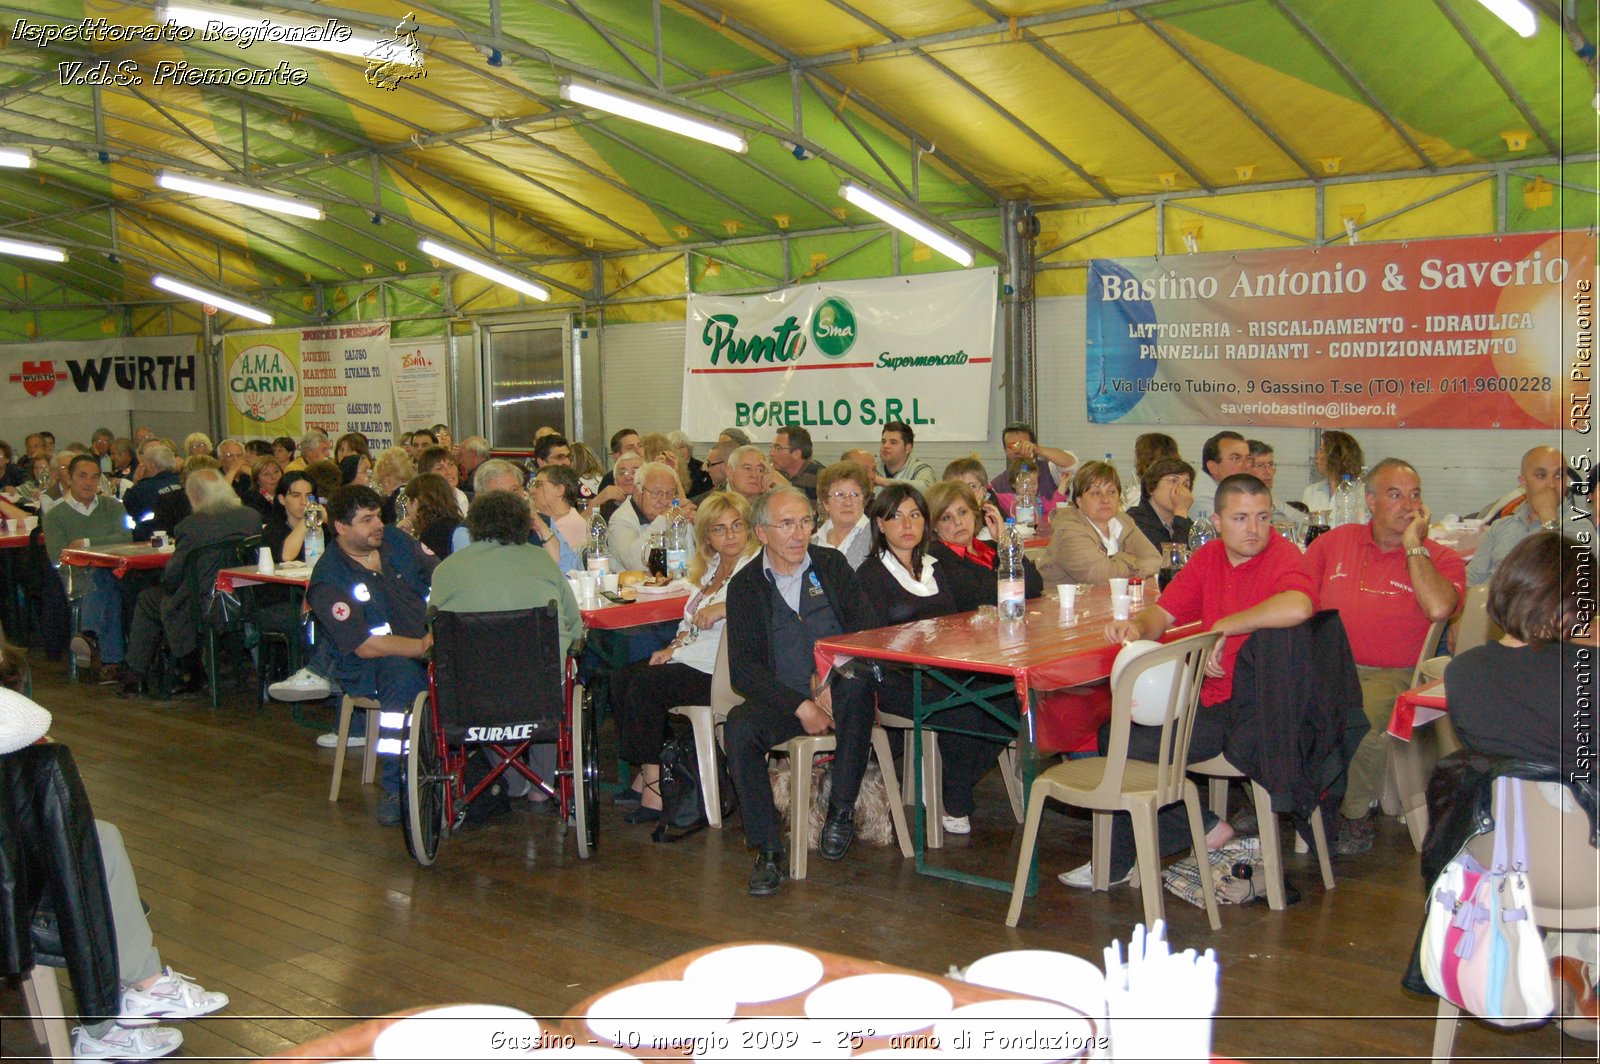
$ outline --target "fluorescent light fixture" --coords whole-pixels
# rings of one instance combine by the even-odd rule
[[[245,46],[256,43],[278,44],[311,49],[363,59],[379,46],[378,38],[353,33],[348,25],[339,19],[311,20],[261,12],[239,7],[211,7],[181,3],[169,3],[157,8],[156,17],[159,24],[170,20],[178,25],[202,30],[202,40],[217,41]]]
[[[15,255],[59,263],[67,260],[67,254],[63,249],[54,246],[0,238],[0,255]]]
[[[151,282],[154,286],[254,321],[269,325],[274,322],[268,312],[212,291],[204,289],[161,275],[155,275]]]
[[[253,189],[161,170],[157,176],[157,183],[160,187],[208,198],[219,199],[278,213],[286,214],[311,220],[322,220],[325,216],[323,209],[315,203]]]
[[[31,168],[34,164],[34,158],[31,149],[5,148],[0,148],[0,167],[15,168]]]
[[[420,250],[429,255],[541,301],[548,301],[550,297],[549,290],[491,264],[425,237],[419,244]]]
[[[1521,0],[1478,0],[1481,4],[1510,27],[1523,38],[1530,38],[1535,35],[1538,25],[1536,13]]]
[[[931,248],[940,252],[964,267],[970,267],[975,259],[971,250],[895,204],[854,183],[846,182],[840,186],[840,195],[848,202],[874,215],[895,228],[911,236]]]
[[[748,147],[747,139],[736,130],[597,84],[566,78],[561,84],[560,94],[564,99],[582,106],[590,107],[708,143],[736,153],[745,153]]]

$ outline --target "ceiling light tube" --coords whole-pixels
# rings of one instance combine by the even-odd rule
[[[512,289],[539,301],[548,301],[551,295],[548,289],[486,262],[425,237],[418,245],[424,253],[452,264],[460,268]]]
[[[5,148],[0,148],[0,167],[17,168],[31,168],[34,164],[34,158],[31,149]]]
[[[272,315],[261,309],[238,301],[210,290],[201,288],[161,275],[155,275],[150,282],[156,287],[232,313],[268,326],[273,323]]]
[[[1537,14],[1521,0],[1478,0],[1483,6],[1513,29],[1517,34],[1524,38],[1530,38],[1535,35],[1538,27]]]
[[[964,267],[970,267],[974,261],[974,254],[970,249],[895,204],[852,182],[846,182],[840,186],[840,194],[846,201],[875,216],[933,249],[940,252]]]
[[[201,40],[236,44],[243,48],[255,43],[276,44],[318,50],[360,59],[366,59],[381,43],[377,38],[354,33],[341,19],[309,20],[262,12],[240,7],[212,7],[183,3],[168,3],[157,8],[157,22],[164,23],[169,20],[180,26],[201,30]]]
[[[559,87],[562,98],[581,106],[591,107],[622,117],[705,142],[735,153],[745,153],[749,147],[746,138],[736,130],[597,84],[566,78]]]
[[[219,199],[257,208],[261,210],[285,214],[312,220],[321,220],[326,216],[321,206],[311,202],[253,189],[161,170],[157,176],[157,183],[160,187],[208,198]]]
[[[14,255],[60,263],[67,261],[67,254],[63,249],[54,246],[0,238],[0,255]]]

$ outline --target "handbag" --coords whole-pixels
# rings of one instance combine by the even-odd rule
[[[1423,974],[1430,989],[1451,1003],[1498,1026],[1513,1027],[1545,1020],[1554,1010],[1553,989],[1539,931],[1533,920],[1522,790],[1510,776],[1496,779],[1496,802],[1504,821],[1496,832],[1491,868],[1486,869],[1464,848],[1441,872],[1430,893],[1420,957]]]

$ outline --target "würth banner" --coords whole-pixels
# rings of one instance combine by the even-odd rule
[[[877,440],[884,422],[900,420],[912,426],[918,440],[964,441],[986,439],[997,301],[997,269],[991,268],[939,274],[796,286],[754,297],[688,296],[682,422],[691,439],[715,439],[725,426],[744,427],[760,439],[787,425],[804,426],[817,441]]]
[[[1563,378],[1564,353],[1577,338],[1576,301],[1595,284],[1595,241],[1582,232],[1544,232],[1494,236],[1090,262],[1086,305],[1086,388],[1089,420],[1103,423],[1436,428],[1545,428],[1557,425],[1565,393],[1589,393],[1589,382]]]
[[[196,336],[147,338],[137,337],[89,341],[11,344],[0,346],[0,387],[6,416],[26,416],[40,425],[39,418],[60,418],[104,412],[143,411],[194,412],[198,407],[197,388],[202,388]]]

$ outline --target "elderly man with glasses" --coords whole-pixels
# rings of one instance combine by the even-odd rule
[[[781,487],[759,497],[752,508],[752,522],[763,552],[729,581],[726,628],[732,684],[747,700],[730,713],[725,733],[730,773],[739,795],[747,843],[758,851],[747,889],[754,896],[777,894],[788,867],[781,826],[768,777],[767,753],[771,746],[799,735],[835,732],[837,742],[829,807],[819,842],[820,855],[835,862],[844,856],[854,838],[854,809],[869,754],[874,712],[872,688],[867,677],[833,675],[825,681],[815,674],[812,650],[817,639],[876,626],[876,613],[844,556],[837,551],[809,543],[814,523],[810,499],[793,487]]]
[[[1364,710],[1372,727],[1351,759],[1334,852],[1349,856],[1370,850],[1376,830],[1369,808],[1380,796],[1385,762],[1385,731],[1397,696],[1407,688],[1431,623],[1453,617],[1465,592],[1465,563],[1458,553],[1426,537],[1432,514],[1423,502],[1420,476],[1408,462],[1388,457],[1374,466],[1366,478],[1366,502],[1371,518],[1366,524],[1345,524],[1316,538],[1306,552],[1306,567],[1318,589],[1319,607],[1339,610],[1360,676]]]
[[[608,527],[608,546],[619,571],[644,570],[651,533],[666,530],[666,516],[676,498],[686,513],[692,512],[692,507],[682,501],[682,488],[675,472],[663,463],[647,462],[640,467],[635,479],[637,486],[633,499],[624,501],[613,514]]]

